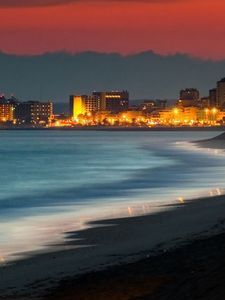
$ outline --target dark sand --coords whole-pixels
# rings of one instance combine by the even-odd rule
[[[107,299],[116,300],[140,299],[147,300],[172,300],[176,299],[183,300],[197,299],[214,300],[225,300],[225,233],[208,238],[194,241],[188,245],[175,250],[160,254],[155,257],[150,257],[135,263],[115,267],[101,272],[91,273],[76,279],[62,282],[58,288],[45,298],[47,300],[86,300],[90,299],[97,300],[103,300]]]

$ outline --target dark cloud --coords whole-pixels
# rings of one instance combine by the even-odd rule
[[[217,79],[224,77],[225,61],[214,62],[212,61],[196,59],[183,55],[160,56],[150,51],[128,56],[122,56],[118,54],[108,54],[91,52],[87,52],[76,54],[56,53],[37,56],[19,56],[0,53],[0,65],[3,72],[0,72],[1,92],[9,94],[13,93],[18,96],[23,100],[40,99],[40,90],[43,100],[53,99],[59,102],[63,102],[68,103],[68,95],[74,93],[83,94],[94,90],[129,89],[132,99],[165,98],[177,99],[178,90],[184,87],[197,85],[202,92],[207,95],[209,87],[214,86]],[[82,70],[82,72],[76,72],[73,70]]]
[[[77,1],[71,0],[0,0],[0,7],[27,7],[44,6],[57,5],[71,3]]]
[[[48,6],[61,5],[66,4],[80,2],[84,2],[88,3],[93,2],[107,2],[105,3],[112,2],[136,2],[155,3],[167,3],[178,2],[189,1],[187,0],[0,0],[0,7],[10,8],[11,7],[29,7]]]

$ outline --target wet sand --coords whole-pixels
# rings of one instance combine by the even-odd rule
[[[14,264],[0,268],[0,299],[32,299],[44,294],[51,288],[55,288],[61,280],[70,282],[75,276],[107,268],[113,265],[124,265],[128,263],[134,263],[146,257],[151,257],[151,261],[154,261],[154,257],[159,253],[167,251],[175,247],[179,247],[195,239],[213,235],[223,232],[224,226],[225,196],[219,196],[213,198],[196,200],[173,207],[170,210],[153,215],[148,215],[136,217],[110,220],[93,223],[98,226],[82,231],[68,234],[69,239],[66,245],[75,246],[90,245],[84,248],[64,250],[59,252],[52,252],[35,256],[28,259],[19,261]],[[137,277],[134,271],[134,279]],[[104,223],[104,227],[99,226]],[[100,277],[105,275],[100,273]],[[88,297],[87,299],[96,299]]]

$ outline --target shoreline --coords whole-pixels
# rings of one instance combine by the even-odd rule
[[[218,136],[215,136],[217,137],[211,139],[205,140],[200,141],[192,142],[194,144],[198,147],[203,148],[220,149],[224,150],[225,148],[225,133],[223,133]]]
[[[151,215],[92,222],[93,227],[80,231],[68,234],[67,250],[60,251],[41,254],[1,267],[0,272],[1,279],[0,286],[0,299],[22,299],[26,300],[37,299],[41,296],[48,294],[50,290],[54,291],[61,281],[71,282],[78,276],[78,280],[85,274],[95,271],[98,271],[100,275],[103,270],[120,264],[122,269],[128,264],[138,262],[147,256],[156,258],[159,253],[170,251],[170,249],[178,249],[183,245],[191,242],[192,240],[215,235],[221,233],[225,230],[224,223],[225,195],[210,198],[205,198],[178,205],[172,206],[170,210]],[[70,246],[79,248],[71,249]]]
[[[124,132],[131,131],[225,131],[225,126],[220,126],[198,127],[194,127],[196,126],[190,127],[181,126],[175,127],[164,126],[160,127],[129,127],[117,126],[119,127],[113,126],[78,126],[76,127],[0,127],[0,131],[27,131],[25,130],[32,131],[116,131],[114,132],[122,131],[126,131]]]
[[[188,249],[203,253],[211,239],[220,240],[216,245],[219,250],[225,243],[225,223],[224,219],[225,195],[206,198],[188,200],[176,205],[165,205],[169,209],[153,214],[149,214],[128,218],[109,219],[91,222],[92,226],[84,230],[67,233],[67,242],[63,245],[64,251],[54,251],[53,247],[49,253],[33,255],[29,258],[17,261],[9,265],[1,265],[0,270],[1,281],[0,286],[0,299],[14,300],[19,299],[27,300],[44,298],[43,299],[71,300],[88,299],[103,300],[94,286],[102,286],[104,293],[111,292],[110,299],[134,299],[132,298],[119,298],[118,294],[113,298],[114,289],[110,288],[107,281],[100,285],[98,280],[103,281],[107,278],[119,283],[117,273],[128,275],[128,269],[134,269],[129,274],[130,283],[121,283],[120,288],[134,292],[134,286],[137,292],[137,299],[164,299],[162,294],[156,298],[142,298],[147,295],[139,293],[146,292],[159,295],[161,286],[165,291],[180,282],[181,278],[185,279],[187,274],[183,271],[179,270],[176,284],[171,279],[177,274],[167,275],[167,269],[177,264],[176,259],[192,260],[191,269],[198,260],[202,261],[201,255],[193,258]],[[136,274],[147,264],[145,271],[150,274],[152,286],[149,292],[149,281],[141,277],[137,284],[135,280]],[[91,278],[93,293],[89,299],[85,285],[80,290],[78,285],[89,280]],[[159,275],[154,270],[161,266],[162,260],[166,257],[171,260],[170,265],[166,264]],[[211,254],[207,249],[204,265],[207,272],[207,262]],[[223,135],[208,141],[214,144],[217,139],[223,142]],[[196,248],[195,243],[203,242],[204,246]],[[77,288],[80,292],[81,298],[77,297]],[[216,259],[212,266],[220,262]],[[180,295],[180,299],[196,299],[194,298],[183,298]],[[189,283],[185,282],[184,291]],[[176,256],[182,251],[183,256]],[[152,270],[152,263],[156,266]],[[213,300],[218,298],[208,298]]]

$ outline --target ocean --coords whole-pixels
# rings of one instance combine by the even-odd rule
[[[189,200],[203,196],[212,196],[224,193],[225,163],[223,151],[208,149],[200,149],[188,142],[217,136],[219,132],[204,131],[180,132],[135,132],[85,131],[25,131],[0,131],[0,263],[4,264],[10,261],[44,251],[49,251],[53,247],[62,247],[65,233],[86,228],[87,222],[97,219],[120,217],[128,217],[140,214],[153,213],[163,209],[169,209],[170,204],[180,205]]]

